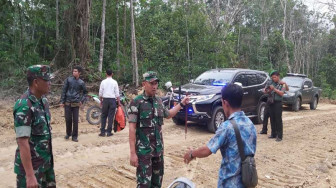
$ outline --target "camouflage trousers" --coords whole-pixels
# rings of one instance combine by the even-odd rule
[[[37,181],[39,185],[39,188],[55,188],[56,186],[55,175],[54,170],[55,169],[51,168],[50,169],[43,173],[39,173],[35,174]],[[17,188],[26,188],[26,176],[24,175],[19,175],[18,173],[17,177],[16,182],[17,180]]]
[[[137,188],[159,188],[162,186],[162,182],[164,171],[164,164],[163,155],[161,154],[160,156],[156,156],[156,157],[145,155],[147,156],[138,156],[139,166],[138,166],[136,171],[137,181]]]

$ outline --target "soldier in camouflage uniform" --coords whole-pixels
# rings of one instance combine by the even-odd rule
[[[164,107],[161,99],[155,95],[158,87],[159,80],[155,72],[149,71],[143,75],[144,80],[143,81],[144,92],[134,98],[130,104],[130,107],[128,111],[130,128],[129,129],[130,155],[130,164],[135,167],[137,167],[136,173],[137,179],[137,188],[157,187],[161,187],[164,170],[163,149],[163,141],[162,132],[163,118],[170,118],[176,115],[177,112],[189,102],[189,97],[185,97],[181,102],[173,108],[169,110]]]
[[[56,187],[52,149],[51,134],[49,105],[47,100],[44,95],[48,93],[50,88],[50,70],[49,66],[43,65],[35,65],[29,67],[27,71],[27,80],[30,88],[16,101],[13,111],[14,119],[14,123],[18,147],[16,151],[15,158],[14,172],[17,174],[17,187]]]

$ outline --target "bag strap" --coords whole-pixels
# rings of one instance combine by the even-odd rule
[[[238,148],[240,155],[242,161],[244,161],[246,157],[244,151],[243,147],[244,149],[243,143],[242,141],[240,132],[236,123],[233,119],[229,121],[232,123],[234,129],[237,142]]]

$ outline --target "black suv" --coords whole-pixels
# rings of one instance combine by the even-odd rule
[[[266,72],[246,69],[213,69],[203,73],[193,81],[190,83],[182,86],[180,92],[176,87],[175,91],[174,100],[177,101],[179,97],[183,98],[186,94],[190,95],[190,102],[187,108],[188,121],[192,121],[206,124],[210,132],[215,132],[217,129],[226,118],[223,111],[221,103],[221,89],[228,83],[236,83],[241,85],[244,91],[244,94],[242,104],[242,109],[248,117],[253,118],[257,123],[261,123],[263,119],[263,115],[267,99],[267,96],[262,92],[270,78]],[[173,119],[176,124],[185,124],[185,109],[181,109]]]

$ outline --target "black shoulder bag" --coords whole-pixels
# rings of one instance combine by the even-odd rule
[[[249,188],[252,187],[256,187],[258,183],[258,178],[255,161],[254,156],[245,156],[243,143],[242,141],[240,132],[236,123],[234,120],[230,120],[233,125],[237,142],[238,148],[240,155],[242,163],[241,166],[241,171],[242,181],[245,187]]]

